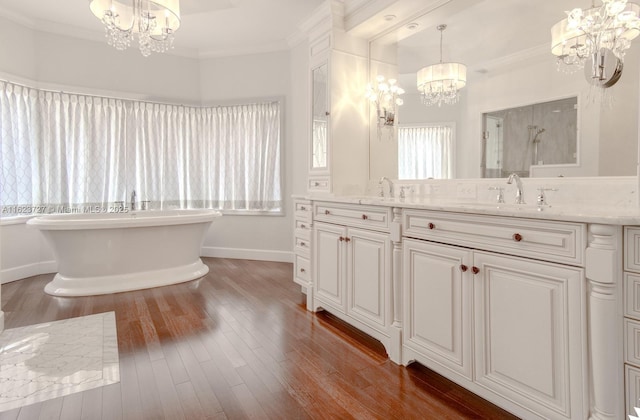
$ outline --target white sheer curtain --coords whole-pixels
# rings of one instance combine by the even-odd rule
[[[127,203],[131,193],[135,189],[139,201],[148,200],[157,208],[198,208],[206,207],[232,211],[282,211],[282,199],[280,169],[280,103],[274,102],[244,105],[200,108],[78,95],[38,90],[0,81],[0,189],[0,203],[3,214],[24,213],[23,209],[15,212],[16,206],[32,206],[47,207],[47,212],[58,212],[80,206],[105,209],[118,200]]]
[[[453,127],[449,125],[430,125],[428,126],[407,126],[398,128],[398,163],[399,179],[423,179],[427,178],[442,179],[452,178],[453,144]]]
[[[124,189],[124,132],[126,113],[123,101],[111,99],[64,94],[59,92],[47,92],[2,82],[0,86],[1,165],[2,171],[0,202],[3,206],[19,205],[26,206],[48,206],[50,211],[61,211],[80,204],[92,205],[118,201],[118,192]]]

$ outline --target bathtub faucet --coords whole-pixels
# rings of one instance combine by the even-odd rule
[[[134,189],[131,194],[130,207],[131,211],[137,210],[136,209],[136,193]]]

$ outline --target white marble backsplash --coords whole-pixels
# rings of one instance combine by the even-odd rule
[[[524,197],[525,201],[530,204],[535,204],[540,188],[553,189],[545,192],[547,202],[552,205],[600,207],[623,207],[627,208],[638,207],[638,177],[606,177],[568,178],[522,178]],[[394,180],[394,195],[397,199],[401,193],[401,188],[405,187],[405,201],[410,202],[421,202],[437,200],[455,200],[461,202],[470,202],[491,203],[496,202],[497,191],[489,189],[493,187],[502,187],[506,204],[514,202],[516,187],[515,183],[507,184],[507,178],[493,178],[489,179],[470,179],[402,181]],[[371,181],[368,187],[367,195],[375,196],[379,194],[378,182]],[[388,189],[385,184],[385,195]]]

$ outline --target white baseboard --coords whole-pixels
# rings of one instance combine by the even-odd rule
[[[21,266],[5,269],[0,271],[0,284],[3,284],[29,277],[44,274],[57,272],[57,263],[54,259],[50,261],[47,261],[29,264]]]
[[[201,256],[206,257],[228,258],[235,259],[242,259],[266,261],[283,262],[293,263],[293,252],[285,251],[276,251],[253,249],[223,248],[218,247],[201,247]]]

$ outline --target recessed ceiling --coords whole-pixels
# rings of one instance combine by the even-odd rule
[[[299,33],[298,25],[312,14],[325,0],[180,0],[182,20],[180,29],[176,33],[175,54],[202,56],[220,56],[283,50],[290,47],[288,41]],[[45,32],[61,33],[96,40],[103,38],[104,34],[101,22],[89,11],[89,0],[0,0],[0,15],[17,22]]]

